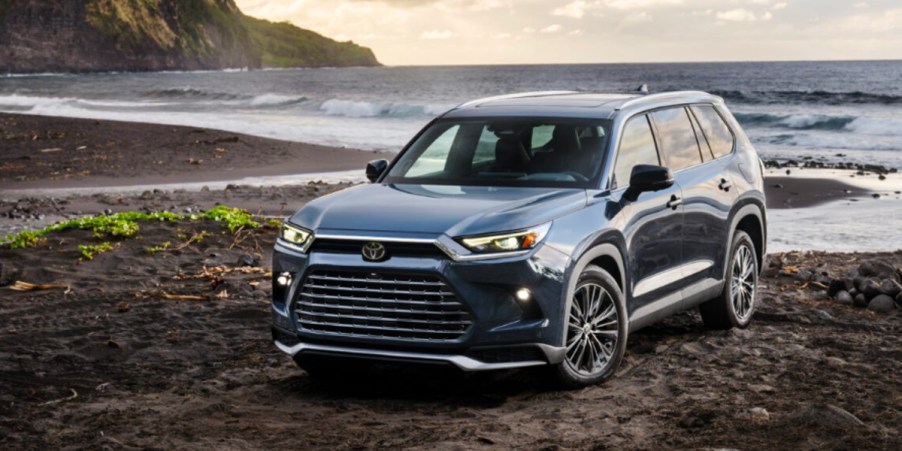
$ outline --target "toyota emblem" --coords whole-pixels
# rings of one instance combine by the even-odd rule
[[[362,248],[362,254],[365,260],[372,261],[380,261],[386,257],[386,249],[384,245],[378,242],[367,242]]]

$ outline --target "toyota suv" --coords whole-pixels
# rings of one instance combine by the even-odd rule
[[[449,364],[469,371],[546,365],[565,387],[580,387],[612,377],[623,357],[629,334],[678,311],[698,307],[705,325],[717,329],[748,326],[756,307],[756,283],[766,244],[766,216],[762,165],[752,145],[721,99],[703,92],[678,92],[643,95],[548,92],[495,97],[462,104],[431,121],[391,162],[380,160],[369,163],[365,171],[370,182],[316,199],[286,220],[277,240],[273,260],[272,330],[275,344],[312,375],[333,374],[350,361],[373,360]]]

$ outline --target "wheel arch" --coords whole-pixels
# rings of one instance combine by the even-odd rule
[[[764,205],[753,199],[737,207],[732,215],[724,260],[729,262],[731,246],[734,239],[736,231],[741,230],[749,235],[752,240],[755,247],[759,273],[763,267],[764,257],[766,250],[767,231],[766,226],[766,211]],[[724,279],[727,269],[725,263],[724,268]]]

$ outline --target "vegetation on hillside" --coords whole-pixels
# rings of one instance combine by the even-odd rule
[[[275,23],[260,19],[244,16],[244,21],[256,46],[262,53],[262,62],[265,67],[364,66],[379,65],[371,50],[351,42],[338,42],[311,31],[299,28],[287,22]]]
[[[338,42],[311,31],[302,29],[288,23],[275,23],[243,15],[231,0],[90,0],[86,5],[86,20],[95,29],[105,35],[116,39],[117,46],[124,49],[136,50],[148,45],[163,50],[177,50],[183,55],[211,56],[217,49],[217,45],[228,48],[245,47],[256,53],[265,67],[298,67],[379,65],[372,51],[351,42]],[[0,0],[0,14],[4,4],[13,0]]]

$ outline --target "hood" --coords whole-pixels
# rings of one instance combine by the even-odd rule
[[[290,218],[291,222],[313,230],[344,230],[400,233],[447,234],[451,237],[520,229],[544,223],[585,206],[587,201],[586,191],[581,189],[428,185],[401,185],[367,184],[337,192],[312,201]]]

